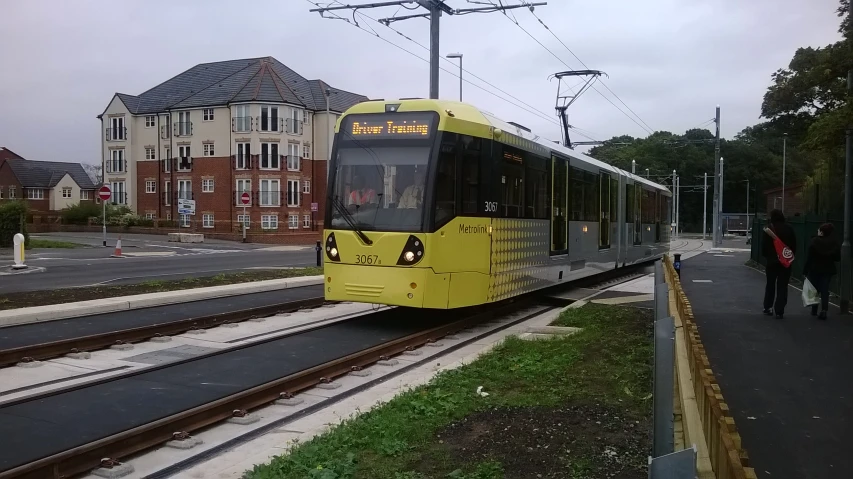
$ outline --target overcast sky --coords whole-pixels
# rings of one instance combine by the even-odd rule
[[[307,0],[254,0],[250,1],[200,0],[0,0],[4,26],[0,29],[0,106],[0,144],[30,159],[99,163],[100,115],[116,91],[136,95],[199,63],[271,55],[309,79],[323,79],[333,86],[377,98],[429,96],[427,63],[342,21],[321,19]],[[534,11],[588,67],[608,73],[604,81],[650,128],[680,133],[713,118],[715,105],[722,106],[722,136],[729,137],[759,120],[761,99],[775,69],[786,67],[797,46],[821,46],[838,40],[837,0],[585,0],[550,0]],[[502,13],[442,17],[441,53],[462,52],[466,69],[542,112],[533,115],[499,98],[465,83],[464,99],[507,120],[523,124],[549,139],[561,138],[554,111],[557,83],[547,78],[556,71],[584,68],[525,8],[512,11],[519,24],[561,59],[562,63]],[[570,122],[598,141],[622,134],[645,137],[648,133],[591,89],[570,108]],[[358,24],[427,59],[428,51],[384,26],[357,15]],[[417,18],[390,25],[422,45],[429,45],[429,22]],[[458,78],[442,71],[440,98],[458,99]],[[374,18],[413,13],[390,7],[362,11]],[[599,82],[595,87],[628,114],[629,110]],[[453,8],[474,7],[465,0],[446,0]],[[459,64],[442,61],[442,66],[456,73]],[[339,14],[353,20],[348,11]]]

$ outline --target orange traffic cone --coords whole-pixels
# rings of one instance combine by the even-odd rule
[[[120,234],[117,240],[115,249],[114,254],[110,257],[117,258],[124,258],[124,257],[121,252],[121,237]]]

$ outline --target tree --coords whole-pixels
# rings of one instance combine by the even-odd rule
[[[95,164],[83,163],[82,165],[84,169],[89,176],[96,185],[102,184],[103,178],[103,169],[101,164]]]

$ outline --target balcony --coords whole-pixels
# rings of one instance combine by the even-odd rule
[[[160,127],[160,135],[161,139],[169,139],[171,136],[171,132],[168,127],[167,125],[164,125]]]
[[[252,157],[257,155],[232,155],[233,163],[235,170],[248,170],[252,169],[253,161]]]
[[[106,128],[106,141],[123,141],[127,139],[127,127],[123,127],[119,128]]]
[[[179,190],[177,193],[177,199],[180,200],[193,200],[194,198],[193,192],[190,190]]]
[[[254,117],[255,125],[257,125],[257,131],[264,133],[279,133],[283,131],[285,127],[285,118],[269,117],[261,117]]]
[[[177,164],[177,171],[182,172],[188,172],[192,170],[192,157],[179,157]]]
[[[127,162],[123,159],[118,160],[111,160],[107,161],[106,165],[107,169],[106,174],[122,174],[127,173]]]
[[[259,191],[259,200],[260,206],[281,206],[281,196],[282,192],[279,190],[272,190],[268,191]]]
[[[287,118],[285,126],[287,134],[299,135],[303,135],[304,126],[304,122],[301,120],[296,120],[292,118]]]
[[[173,127],[174,135],[177,137],[187,137],[192,135],[193,126],[192,122],[175,122]]]
[[[113,191],[111,197],[108,201],[110,204],[117,205],[127,205],[127,193],[123,192],[119,192]]]
[[[250,132],[253,126],[253,118],[249,116],[238,117],[234,116],[236,117],[232,117],[232,132],[237,132],[241,133]]]

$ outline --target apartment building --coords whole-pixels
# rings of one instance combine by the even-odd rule
[[[244,222],[252,229],[288,231],[309,229],[322,223],[327,172],[328,147],[337,117],[352,105],[368,99],[364,96],[333,88],[319,80],[307,80],[274,58],[266,57],[199,64],[137,96],[116,93],[101,116],[104,177],[113,192],[112,202],[127,205],[143,217],[177,221],[180,226],[199,230],[234,231]],[[250,205],[244,207],[241,196],[248,192]]]

